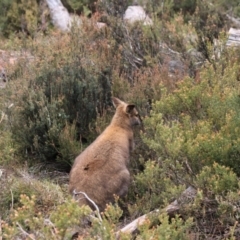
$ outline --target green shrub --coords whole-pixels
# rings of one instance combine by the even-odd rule
[[[206,195],[210,194],[216,195],[220,195],[223,197],[230,192],[235,192],[238,188],[238,179],[235,173],[228,168],[220,165],[214,162],[213,166],[204,166],[200,173],[198,174],[196,178],[197,186],[204,191]],[[211,191],[208,194],[207,191]]]
[[[109,205],[106,210],[102,220],[92,217],[91,218],[92,224],[91,228],[84,226],[84,219],[86,216],[90,217],[90,208],[86,206],[80,208],[74,200],[67,199],[65,202],[57,206],[46,214],[37,208],[37,201],[35,195],[29,196],[22,194],[19,197],[20,205],[12,210],[8,221],[1,221],[2,235],[5,239],[11,239],[23,236],[30,238],[45,239],[71,239],[74,233],[78,230],[79,236],[85,239],[94,239],[97,237],[103,239],[116,239],[116,234],[117,230],[116,221],[121,216],[122,212],[119,208]],[[180,217],[173,218],[169,222],[169,217],[165,214],[160,214],[156,216],[161,225],[156,227],[151,227],[152,222],[148,218],[139,229],[139,235],[136,239],[149,239],[151,236],[157,239],[160,235],[164,239],[188,239],[188,231],[192,225],[192,220],[183,221]],[[122,233],[120,239],[132,239],[130,234]]]
[[[18,237],[23,236],[30,238],[45,239],[70,239],[73,233],[72,232],[74,225],[79,224],[80,218],[90,213],[90,209],[86,207],[79,208],[76,202],[70,199],[61,205],[57,206],[56,209],[52,210],[48,219],[43,212],[36,209],[36,198],[34,195],[30,197],[23,194],[20,197],[20,206],[12,211],[10,215],[10,221],[8,222],[2,221],[2,231],[4,239],[13,239]]]
[[[239,194],[239,181],[236,175],[230,168],[215,163],[211,166],[205,166],[196,177],[194,184],[196,188],[198,188],[197,196],[195,198],[192,205],[182,209],[181,212],[182,214],[194,217],[195,223],[192,229],[195,233],[199,231],[199,236],[203,236],[208,237],[215,234],[214,232],[217,231],[216,235],[221,235],[221,229],[224,229],[226,233],[225,236],[228,239],[234,239],[239,237],[239,235],[236,228],[239,214],[239,210],[238,203],[237,199]],[[208,234],[204,234],[204,232],[208,232]],[[197,229],[203,229],[200,231]]]
[[[239,17],[240,15],[239,9],[240,10],[238,2],[237,2],[233,0],[215,0],[213,1],[215,8],[219,11],[221,11],[226,12],[231,11],[231,14],[236,15],[234,16]]]
[[[177,83],[176,88],[170,91],[161,83],[159,87],[160,91],[159,100],[154,102],[150,116],[144,119],[145,132],[142,136],[144,141],[153,152],[152,162],[146,164],[143,173],[136,176],[134,180],[139,185],[138,190],[142,189],[146,192],[135,199],[143,209],[154,199],[153,208],[158,205],[162,206],[161,201],[166,203],[166,199],[177,198],[180,191],[185,186],[193,185],[198,191],[194,203],[187,206],[181,206],[181,214],[186,218],[194,217],[194,226],[191,230],[196,234],[200,229],[199,236],[204,236],[203,232],[209,232],[208,237],[216,231],[232,226],[231,234],[228,230],[229,238],[237,236],[235,223],[239,218],[239,208],[236,200],[239,189],[239,182],[238,177],[240,173],[239,168],[239,111],[240,103],[239,99],[238,62],[238,54],[231,51],[223,53],[219,61],[216,61],[214,67],[210,64],[201,70],[199,78],[195,79],[187,77]],[[131,213],[136,213],[139,208],[129,207]],[[153,165],[151,172],[148,168]],[[144,176],[142,180],[140,176]]]
[[[29,173],[25,170],[16,170],[4,168],[3,171],[3,176],[1,176],[1,186],[0,184],[2,190],[0,194],[0,205],[1,217],[7,219],[12,208],[16,208],[15,209],[21,205],[20,200],[22,193],[29,197],[34,195],[36,200],[36,209],[41,209],[41,211],[49,211],[56,205],[63,203],[66,196],[65,195],[64,187],[61,188],[58,184],[55,184],[46,179],[41,181],[35,176]]]
[[[0,2],[0,27],[1,33],[3,32],[4,28],[4,23],[6,20],[7,13],[13,1],[14,0],[8,1],[10,0],[4,0]]]
[[[192,223],[193,225],[192,219],[189,219],[185,221],[178,216],[169,220],[169,216],[166,214],[159,214],[158,219],[161,224],[155,228],[155,227],[150,230],[146,229],[147,225],[146,223],[143,227],[140,227],[140,236],[136,238],[139,239],[146,239],[146,240],[152,237],[154,239],[158,239],[160,238],[164,240],[184,240],[191,239],[189,233],[190,228],[191,230]]]
[[[16,80],[21,81],[21,85],[18,85],[18,97],[12,95],[12,101],[16,102],[17,109],[13,111],[13,120],[12,129],[14,137],[19,144],[19,150],[22,155],[33,157],[43,161],[55,162],[57,158],[61,168],[69,169],[72,161],[80,151],[79,143],[82,139],[86,142],[91,141],[94,135],[93,127],[97,114],[103,114],[103,110],[111,106],[111,70],[106,70],[108,65],[106,55],[97,56],[90,50],[92,43],[92,37],[97,38],[99,33],[94,31],[93,36],[86,36],[78,30],[74,29],[71,36],[63,35],[61,42],[55,38],[48,42],[44,41],[40,44],[35,44],[29,39],[25,40],[32,43],[32,51],[35,55],[36,61],[33,62],[30,68],[21,62],[15,73],[14,80],[9,86],[12,90],[16,87]],[[99,51],[103,48],[100,44]],[[103,61],[98,61],[99,56]],[[85,49],[83,47],[86,42]]]
[[[174,199],[178,197],[181,192],[185,189],[185,186],[179,186],[174,183],[171,179],[171,174],[175,174],[169,169],[169,163],[166,159],[166,162],[162,162],[160,159],[157,161],[150,161],[145,162],[143,171],[134,176],[134,179],[128,197],[128,210],[131,216],[134,215],[141,215],[157,208],[164,208],[168,204],[170,199]],[[129,203],[134,202],[133,205]]]
[[[22,145],[23,149],[26,149],[31,152],[36,152],[43,160],[51,159],[55,159],[58,154],[57,150],[60,146],[60,141],[67,137],[75,141],[79,140],[76,136],[86,137],[88,133],[88,125],[97,117],[97,110],[101,101],[104,107],[110,104],[110,99],[105,98],[109,96],[110,84],[108,85],[109,89],[104,88],[107,83],[102,83],[99,79],[92,76],[80,67],[68,66],[64,68],[48,72],[31,83],[30,88],[33,90],[27,90],[22,96],[24,104],[20,113],[19,113],[21,121],[24,125],[20,128],[19,124],[15,129],[15,133]],[[75,123],[76,128],[74,140],[74,136],[63,135],[62,132],[67,122],[71,124]],[[65,159],[65,161],[69,161],[71,159]]]
[[[186,78],[178,83],[177,88],[173,93],[168,93],[164,87],[162,88],[161,99],[153,104],[153,110],[151,116],[145,120],[145,126],[148,130],[147,134],[144,138],[146,143],[160,156],[164,159],[171,159],[176,165],[177,161],[181,165],[186,167],[186,162],[188,162],[193,172],[196,173],[205,165],[212,164],[215,162],[231,167],[239,174],[239,135],[239,119],[238,115],[239,103],[239,95],[238,93],[239,81],[237,81],[237,64],[228,63],[223,73],[221,64],[219,64],[216,72],[211,66],[201,72],[201,76],[198,82],[190,78]]]
[[[74,0],[63,0],[62,2],[65,7],[70,11],[68,12],[73,12],[79,14],[83,14],[81,15],[87,16],[96,11],[96,2],[93,0],[80,0],[82,1]]]
[[[34,35],[37,30],[38,24],[40,21],[40,12],[38,4],[36,0],[12,0],[10,3],[6,16],[6,20],[4,22],[3,31],[5,36],[8,36],[12,34],[17,31],[18,32],[25,32],[29,34]]]
[[[15,155],[17,150],[17,146],[14,140],[13,139],[11,132],[8,130],[0,130],[0,146],[1,150],[0,155],[0,166],[5,166],[13,164],[11,163],[18,164],[16,163],[20,160],[18,159],[16,159],[16,155]]]

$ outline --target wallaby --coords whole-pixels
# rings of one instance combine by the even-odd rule
[[[95,141],[91,144],[76,158],[71,170],[70,174],[69,191],[78,195],[78,200],[80,205],[87,204],[95,211],[95,207],[93,203],[84,196],[86,194],[98,207],[100,211],[104,211],[106,204],[114,201],[114,195],[121,197],[127,193],[130,180],[130,174],[128,168],[130,153],[134,149],[133,126],[141,124],[141,120],[137,111],[135,105],[126,103],[117,98],[113,97],[112,100],[115,107],[116,111],[109,126],[97,137]],[[80,192],[86,193],[84,194],[76,194]]]

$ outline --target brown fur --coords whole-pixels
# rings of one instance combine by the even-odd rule
[[[134,105],[126,103],[114,97],[113,101],[116,111],[110,124],[94,142],[90,145],[76,158],[70,174],[69,190],[72,194],[74,190],[77,192],[81,191],[86,193],[90,199],[92,199],[98,206],[101,211],[103,211],[107,203],[114,201],[114,195],[122,197],[127,193],[130,180],[130,175],[128,169],[129,158],[130,152],[134,147],[133,133],[132,126],[140,124],[140,119]],[[80,193],[78,197],[80,205],[87,204],[93,209],[94,209],[93,205]]]

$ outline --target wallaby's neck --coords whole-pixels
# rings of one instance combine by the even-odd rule
[[[113,117],[113,118],[110,125],[113,126],[121,127],[121,128],[125,129],[132,130],[129,119],[128,120],[127,116],[118,116],[116,113]]]

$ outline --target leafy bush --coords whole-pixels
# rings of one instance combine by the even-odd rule
[[[189,230],[191,229],[192,223],[192,219],[187,219],[189,220],[185,221],[178,216],[177,216],[169,221],[169,216],[166,215],[168,214],[159,214],[158,219],[161,224],[155,228],[148,230],[148,224],[146,224],[142,227],[140,227],[140,236],[136,238],[139,239],[148,239],[151,237],[158,239],[160,235],[162,240],[166,240],[191,239],[190,237]]]
[[[37,199],[35,195],[28,196],[22,193],[19,197],[19,205],[13,208],[9,216],[8,222],[4,221],[1,222],[2,230],[2,236],[7,239],[12,239],[18,237],[25,237],[43,239],[68,239],[72,238],[77,229],[79,237],[84,237],[84,239],[95,239],[96,236],[102,239],[115,239],[117,231],[117,224],[122,214],[122,210],[117,206],[109,205],[102,216],[102,218],[91,217],[92,225],[90,229],[85,226],[84,220],[87,216],[90,217],[90,208],[86,206],[80,208],[74,200],[66,199],[66,201],[54,208],[48,211],[48,215],[40,210],[38,208]],[[189,235],[188,230],[192,225],[192,218],[184,222],[180,217],[172,218],[170,223],[167,214],[160,214],[156,217],[161,223],[161,225],[156,227],[151,228],[152,220],[148,218],[145,222],[139,229],[141,237],[136,239],[149,239],[150,235],[156,237],[160,235],[165,239],[188,239]],[[131,235],[124,233],[120,233],[121,239],[131,239]]]
[[[198,193],[195,199],[193,204],[188,208],[183,210],[186,214],[186,210],[192,216],[194,217],[195,221],[195,225],[193,229],[194,233],[200,230],[200,235],[207,237],[213,235],[215,231],[218,235],[222,235],[222,231],[225,230],[225,238],[230,239],[234,239],[239,237],[239,234],[237,230],[238,226],[237,225],[239,210],[238,201],[236,201],[239,190],[239,181],[235,173],[231,169],[220,165],[215,163],[211,166],[205,166],[197,176],[194,182],[195,185],[198,189]],[[209,234],[204,234],[203,232],[207,232]]]
[[[168,85],[167,73],[160,70],[158,64],[161,54],[157,54],[159,47],[154,42],[156,32],[138,25],[136,29],[132,28],[130,33],[134,36],[131,40],[135,47],[131,53],[127,53],[130,47],[127,38],[123,39],[114,38],[115,27],[109,31],[88,31],[94,26],[87,24],[80,29],[74,28],[69,36],[65,35],[50,37],[48,41],[41,41],[42,37],[40,36],[33,40],[26,38],[23,42],[24,47],[31,46],[31,52],[35,56],[30,68],[24,61],[19,64],[18,68],[11,77],[15,80],[11,84],[10,88],[15,88],[12,93],[13,99],[18,107],[13,113],[13,134],[19,145],[19,149],[24,158],[26,153],[30,162],[32,158],[53,162],[57,159],[62,168],[69,169],[72,160],[78,153],[79,139],[89,142],[93,139],[95,132],[88,128],[93,126],[97,116],[103,117],[111,103],[110,97],[112,93],[121,98],[136,103],[144,115],[149,114],[151,99],[160,92],[155,90],[160,81]],[[138,66],[129,64],[129,57],[135,60],[135,54],[145,58],[144,68],[141,64]],[[141,44],[137,45],[133,38],[140,35]],[[120,24],[120,30],[127,34],[126,26]],[[117,45],[119,40],[123,44],[124,50]],[[14,91],[19,92],[16,100]],[[71,143],[68,150],[66,142]],[[63,134],[68,129],[70,134]]]
[[[218,65],[216,72],[211,66],[202,71],[200,79],[198,82],[190,78],[186,78],[177,84],[177,89],[172,93],[168,93],[164,87],[162,88],[161,99],[153,104],[153,110],[150,118],[147,118],[145,122],[146,128],[149,129],[148,133],[144,138],[147,144],[153,149],[164,159],[171,159],[174,164],[180,163],[183,166],[188,162],[193,172],[197,173],[203,165],[213,164],[215,162],[231,167],[240,175],[238,164],[239,155],[238,130],[239,120],[238,116],[239,102],[237,74],[237,65],[229,62],[223,72],[221,64]]]
[[[37,0],[30,1],[28,0],[12,0],[9,5],[7,11],[6,18],[4,22],[3,31],[5,36],[7,36],[11,35],[14,31],[21,32],[25,32],[32,35],[37,31],[38,24],[40,21],[39,15],[40,16]]]
[[[227,195],[227,193],[236,191],[238,187],[238,179],[235,173],[228,168],[220,165],[214,162],[213,166],[204,166],[200,173],[197,175],[196,180],[198,187],[204,191],[206,195],[212,194],[215,195],[220,195],[223,197]],[[210,190],[210,193],[205,192]]]
[[[0,20],[0,24],[1,34],[6,37],[8,37],[17,33],[25,33],[31,36],[35,36],[38,31],[42,31],[47,32],[50,21],[50,18],[48,8],[45,0],[4,0],[0,2],[0,11],[1,15]],[[82,14],[86,16],[90,15],[92,13],[96,12],[96,2],[92,0],[83,0],[79,1],[73,0],[63,0],[62,3],[67,8],[70,13]]]
[[[166,86],[160,85],[161,93],[158,100],[153,103],[150,115],[144,119],[146,133],[142,134],[143,140],[154,153],[153,158],[154,162],[147,162],[143,173],[135,176],[134,182],[138,187],[136,202],[144,208],[152,204],[151,209],[156,208],[168,199],[176,199],[181,190],[186,186],[192,185],[199,190],[192,206],[181,206],[181,212],[186,218],[194,216],[195,222],[192,232],[205,232],[209,233],[208,237],[216,231],[229,228],[229,225],[233,227],[232,233],[228,233],[229,238],[238,235],[235,224],[238,219],[239,205],[236,199],[239,189],[239,182],[238,177],[240,173],[239,168],[239,110],[239,89],[237,55],[229,49],[214,66],[210,64],[203,68],[198,79],[186,78],[176,84],[176,89],[169,91]],[[129,205],[129,211],[135,214],[138,208]],[[140,189],[146,192],[142,196]],[[148,170],[151,165],[153,170]]]
[[[0,139],[0,150],[1,148],[0,155],[0,167],[3,166],[11,166],[12,164],[16,164],[20,161],[16,157],[17,148],[17,144],[14,140],[10,127],[10,117],[9,115],[13,106],[13,104],[9,104],[9,103],[5,97],[6,92],[5,94],[0,88]]]
[[[23,193],[30,198],[33,194],[37,203],[34,209],[34,213],[38,209],[42,209],[42,211],[48,211],[54,208],[54,206],[60,204],[64,202],[66,189],[64,191],[64,186],[60,187],[59,185],[52,182],[46,179],[43,181],[41,181],[35,176],[31,173],[31,174],[25,170],[16,170],[8,168],[4,168],[2,173],[0,186],[2,190],[0,194],[0,209],[2,218],[7,219],[11,210],[11,209],[19,207],[21,204],[20,200]]]
[[[43,239],[53,239],[51,238],[60,239],[66,238],[69,239],[72,235],[71,229],[74,225],[79,223],[79,217],[89,214],[90,210],[88,207],[79,208],[76,202],[72,200],[67,201],[61,205],[60,205],[50,213],[50,218],[45,218],[44,214],[36,209],[36,198],[34,195],[30,197],[26,195],[22,194],[20,197],[20,206],[12,211],[10,215],[10,219],[9,223],[2,222],[3,237],[7,239],[12,239],[16,237],[23,237]]]
[[[176,185],[171,179],[171,173],[168,167],[169,162],[163,162],[159,159],[158,161],[150,161],[145,162],[144,167],[144,171],[139,173],[134,176],[134,180],[131,187],[130,192],[128,196],[128,201],[129,203],[133,202],[133,204],[128,204],[128,210],[131,216],[137,215],[141,215],[149,212],[157,208],[163,208],[166,206],[170,199],[174,199],[178,197],[183,190],[184,190],[185,186]]]
[[[86,16],[90,15],[90,14],[95,12],[96,10],[96,1],[92,0],[80,0],[82,1],[74,0],[63,0],[62,2],[65,7],[71,12],[77,13],[78,14],[82,14]]]
[[[21,112],[20,111],[21,121],[25,123],[24,128],[16,130],[17,136],[21,138],[22,144],[25,144],[24,148],[31,151],[30,146],[33,148],[32,151],[37,151],[38,155],[45,159],[55,159],[60,142],[59,136],[68,122],[72,124],[75,120],[77,129],[74,136],[70,136],[73,140],[77,141],[78,140],[77,136],[87,137],[87,131],[89,123],[96,118],[96,109],[101,101],[104,107],[110,103],[110,99],[105,99],[109,94],[108,89],[103,87],[107,84],[101,85],[100,81],[84,71],[85,70],[78,67],[65,66],[67,67],[55,71],[51,71],[36,79],[31,85],[32,92],[28,90],[22,97],[25,103]],[[62,134],[61,139],[68,136]],[[65,159],[69,161],[71,159]]]
[[[12,2],[14,1],[12,0],[13,1],[6,0],[4,0],[0,2],[0,29],[2,33],[4,28],[4,23],[6,20],[7,13],[10,7]]]
[[[31,68],[27,67],[24,62],[20,63],[16,69],[14,79],[21,81],[21,85],[14,81],[8,85],[13,89],[18,85],[18,98],[13,92],[11,101],[15,102],[18,108],[13,110],[12,123],[12,129],[14,137],[19,144],[20,153],[32,157],[36,157],[43,161],[54,162],[57,158],[62,168],[69,169],[72,161],[79,152],[81,147],[79,143],[82,139],[86,142],[92,140],[92,130],[97,114],[102,114],[104,110],[111,106],[111,70],[105,70],[108,66],[108,60],[105,54],[97,55],[90,50],[92,43],[91,37],[98,38],[103,33],[93,32],[93,36],[86,36],[78,30],[74,29],[71,37],[65,35],[60,42],[55,37],[49,42],[44,41],[40,44],[32,45],[32,51],[35,55],[36,61],[33,62]],[[105,47],[102,43],[98,48],[100,52]],[[67,150],[66,142],[68,143],[69,149]],[[103,61],[98,61],[99,56]],[[30,42],[30,38],[25,40]]]
[[[237,2],[233,0],[214,0],[213,3],[215,7],[218,11],[227,12],[231,13],[232,14],[237,17],[239,17],[240,15],[240,8],[238,2]]]
[[[1,133],[0,138],[0,146],[1,150],[0,155],[0,165],[4,166],[9,165],[11,165],[14,161],[15,165],[18,161],[15,156],[17,147],[15,141],[14,142],[11,132],[8,130],[4,130],[6,131],[1,130],[0,133]]]

